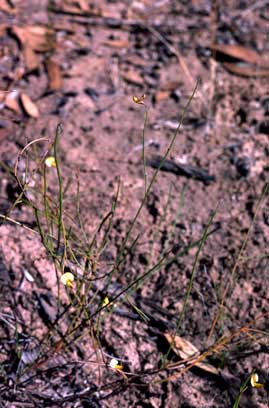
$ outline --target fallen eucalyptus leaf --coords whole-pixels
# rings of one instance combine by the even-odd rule
[[[239,75],[246,77],[265,77],[269,76],[269,67],[268,69],[264,68],[260,68],[256,66],[243,64],[245,65],[233,63],[223,62],[223,66],[229,71],[234,74]]]
[[[261,64],[262,59],[261,58],[259,54],[255,51],[245,47],[233,44],[212,44],[209,48],[213,51],[227,56],[230,57],[250,63],[258,65]]]
[[[166,339],[171,346],[173,350],[181,359],[186,360],[192,360],[188,363],[192,363],[199,359],[200,353],[198,349],[189,341],[177,335],[173,336],[166,332],[164,335]],[[203,370],[210,373],[215,375],[219,375],[219,370],[210,364],[203,362],[198,362],[193,365]]]
[[[55,46],[55,35],[54,30],[44,26],[27,26],[25,27],[13,26],[12,29],[13,32],[17,37],[22,45],[24,46],[27,44],[32,50],[40,52],[45,52],[53,50]]]
[[[143,86],[144,85],[144,81],[143,77],[136,71],[134,70],[130,70],[126,72],[124,72],[122,73],[122,77],[126,82],[131,83],[137,85]]]
[[[5,12],[10,14],[14,14],[15,12],[15,8],[10,6],[6,0],[1,0],[0,9],[0,11]]]
[[[156,102],[160,102],[166,100],[170,97],[171,92],[166,90],[160,90],[155,93],[155,100]]]
[[[107,40],[105,41],[104,41],[103,45],[113,48],[118,48],[118,49],[130,47],[130,43],[126,40]]]
[[[77,4],[78,2],[80,9],[81,7],[81,10],[85,12],[89,11],[89,7],[86,0],[77,0]]]
[[[8,93],[7,94],[5,98],[5,106],[11,110],[17,113],[20,113],[20,109],[17,98],[18,96],[18,92],[15,90]]]
[[[20,99],[23,107],[25,111],[29,116],[34,118],[38,118],[39,114],[39,111],[36,105],[30,98],[27,94],[23,93],[20,95]]]
[[[59,67],[58,63],[51,59],[49,59],[46,64],[49,81],[49,89],[52,91],[56,91],[62,88],[63,81],[60,66]]]
[[[38,68],[40,64],[40,60],[38,55],[35,52],[29,45],[27,42],[24,46],[23,53],[25,61],[26,69],[27,67],[27,72],[30,72]]]

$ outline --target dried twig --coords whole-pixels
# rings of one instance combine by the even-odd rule
[[[180,54],[178,50],[165,39],[163,35],[159,33],[156,29],[150,26],[146,25],[146,28],[165,45],[170,52],[176,56],[181,67],[183,72],[190,83],[191,87],[194,87],[195,82],[186,64],[184,59]]]
[[[206,25],[201,23],[199,25],[188,27],[188,23],[186,20],[178,22],[176,26],[174,22],[156,23],[152,21],[146,22],[142,20],[130,20],[111,17],[97,17],[93,15],[82,13],[76,14],[68,12],[64,12],[62,9],[53,8],[52,12],[56,14],[66,16],[70,16],[69,23],[75,23],[84,25],[97,26],[105,26],[109,28],[118,29],[122,29],[131,30],[135,28],[142,28],[140,27],[152,28],[158,30],[173,30],[173,33],[183,33],[188,31],[201,30],[202,28],[207,29]]]
[[[268,4],[269,4],[269,0],[260,0],[255,2],[244,10],[240,10],[233,14],[233,17],[244,17],[251,12],[259,8],[263,8],[264,7]]]

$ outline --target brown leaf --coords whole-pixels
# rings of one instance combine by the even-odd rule
[[[55,45],[55,34],[53,30],[44,26],[27,26],[25,27],[13,26],[12,30],[19,40],[23,46],[27,45],[35,51],[44,52],[50,51],[54,49]]]
[[[5,12],[10,14],[14,14],[15,13],[15,9],[9,5],[7,1],[5,0],[1,0],[0,9],[0,11]]]
[[[5,98],[5,106],[11,110],[17,113],[19,113],[21,112],[17,99],[17,91],[12,91],[8,93]]]
[[[136,85],[140,85],[143,86],[144,84],[144,80],[140,74],[136,71],[134,70],[130,70],[127,72],[122,73],[122,77],[125,81]]]
[[[231,44],[212,44],[209,48],[217,53],[220,53],[239,60],[258,65],[262,63],[262,60],[259,54],[255,51],[245,47],[237,45]]]
[[[258,68],[257,66],[245,65],[241,65],[234,63],[223,62],[223,66],[229,71],[234,74],[239,75],[246,77],[268,77],[269,75],[269,67],[268,69],[264,68]]]
[[[155,93],[155,98],[156,102],[160,102],[165,100],[169,98],[171,92],[169,91],[164,90],[160,90]]]
[[[63,4],[61,7],[57,8],[57,7],[53,9],[62,12],[64,12],[70,14],[78,15],[82,15],[82,13],[78,5]]]
[[[57,11],[63,12],[69,14],[75,15],[79,15],[100,16],[101,14],[100,8],[97,6],[92,5],[91,9],[89,11],[89,7],[87,5],[87,9],[85,8],[86,2],[85,1],[84,7],[81,0],[77,0],[77,5],[74,5],[74,3],[70,4],[64,4],[59,8],[54,6],[54,10]]]
[[[103,45],[114,48],[120,48],[118,49],[125,48],[126,48],[130,46],[130,43],[126,40],[106,40],[103,44]]]
[[[186,360],[191,360],[190,363],[194,363],[196,359],[198,359],[200,355],[201,355],[199,351],[192,343],[185,339],[177,335],[176,336],[172,336],[168,333],[164,333],[165,337],[170,345],[171,345],[173,350],[181,359]],[[203,370],[211,373],[212,374],[219,375],[219,371],[213,366],[210,364],[198,361],[198,362],[193,365],[196,366]]]
[[[46,64],[49,81],[49,89],[52,91],[56,91],[62,88],[63,81],[60,66],[59,67],[58,63],[51,59],[49,59]]]
[[[199,350],[191,343],[183,338],[179,336],[173,336],[168,333],[165,333],[165,336],[170,345],[172,344],[172,347],[173,351],[183,359],[185,359],[196,355],[199,354]]]
[[[25,111],[30,117],[37,118],[39,115],[39,111],[36,105],[30,98],[27,94],[23,93],[22,93],[20,97],[21,102],[23,107]]]
[[[163,84],[162,83],[161,89],[164,91],[168,91],[172,92],[179,88],[182,84],[182,82],[178,81],[169,81],[167,82]]]
[[[24,75],[25,74],[25,70],[23,66],[19,66],[17,67],[16,67],[14,72],[13,75],[13,80],[16,82],[20,80]]]
[[[25,29],[17,26],[13,26],[12,29],[12,31],[18,39],[20,41],[21,45],[25,44],[27,40],[27,36],[26,31]]]
[[[89,11],[89,8],[86,0],[77,0],[77,4],[78,2],[80,9],[81,7],[81,10],[86,12]]]
[[[144,67],[147,66],[147,61],[144,59],[136,55],[128,55],[130,56],[126,56],[126,62],[127,62],[132,65],[140,67]]]
[[[50,29],[46,27],[38,26],[30,26],[27,30],[28,44],[36,51],[45,52],[53,50],[55,47],[55,35],[54,30]]]
[[[26,69],[27,67],[27,72],[30,72],[38,68],[40,64],[40,59],[39,57],[28,44],[27,42],[24,46],[23,53],[25,61]]]

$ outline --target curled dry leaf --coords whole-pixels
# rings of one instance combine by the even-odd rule
[[[57,62],[51,59],[49,59],[46,64],[49,81],[49,88],[51,91],[55,91],[61,89],[63,82],[61,71],[60,67]]]
[[[86,0],[77,0],[77,4],[78,2],[80,9],[81,7],[81,10],[85,12],[89,11],[89,8]]]
[[[8,93],[7,94],[5,98],[5,106],[11,110],[17,113],[20,113],[20,109],[17,98],[18,94],[19,93],[15,90]]]
[[[19,66],[17,67],[16,67],[13,73],[12,79],[14,79],[12,80],[16,82],[18,81],[24,76],[25,72],[25,71],[24,67],[20,66]]]
[[[268,77],[269,75],[269,67],[268,69],[264,68],[260,68],[256,66],[243,64],[237,64],[233,63],[223,62],[223,65],[226,69],[234,74],[239,75],[246,77]]]
[[[146,67],[147,65],[147,61],[139,56],[137,55],[127,55],[126,57],[126,61],[127,63],[136,67]]]
[[[25,61],[27,72],[30,72],[38,68],[40,64],[40,59],[39,57],[28,44],[27,42],[24,46],[23,53]]]
[[[89,10],[88,0],[77,0],[76,2],[72,1],[67,1],[63,2],[60,7],[53,7],[54,10],[57,11],[63,12],[68,14],[77,15],[85,15],[98,16],[102,15],[101,11],[99,7],[92,4],[90,9]]]
[[[10,6],[8,2],[6,1],[8,0],[1,0],[0,7],[0,11],[5,12],[10,14],[14,14],[15,12],[15,8]]]
[[[169,81],[162,84],[161,89],[163,91],[168,91],[172,92],[178,89],[182,84],[182,82],[178,81]]]
[[[129,70],[128,72],[124,72],[122,73],[122,77],[126,82],[131,83],[136,85],[140,85],[143,86],[144,84],[144,80],[140,74],[137,71],[133,70]]]
[[[269,69],[268,62],[264,56],[260,56],[257,52],[251,49],[237,45],[219,44],[212,44],[210,47],[215,54],[216,59],[220,59],[219,54],[223,56],[221,60],[224,67],[229,71],[234,74],[243,76],[248,77],[265,77],[269,76]],[[225,61],[225,57],[229,57],[234,59],[239,61],[237,62],[233,62]]]
[[[14,33],[19,40],[22,45],[23,49],[23,53],[25,61],[27,72],[29,72],[38,68],[40,64],[40,59],[36,52],[44,52],[49,51],[53,49],[55,45],[54,31],[46,27],[38,26],[30,26],[22,27],[14,26],[12,29]]]
[[[155,93],[155,100],[156,102],[160,102],[166,100],[170,97],[171,92],[166,90],[160,90]]]
[[[104,45],[112,48],[116,48],[120,49],[122,48],[126,48],[130,46],[129,42],[126,40],[107,40],[102,44]]]
[[[32,50],[40,52],[45,52],[53,50],[55,46],[55,35],[54,30],[44,26],[27,26],[25,27],[13,26],[12,30],[23,46],[28,45]]]
[[[53,50],[55,47],[55,35],[54,30],[46,27],[38,26],[29,26],[27,32],[29,45],[36,51],[44,52]]]
[[[168,333],[164,333],[165,337],[168,342],[172,347],[173,351],[183,360],[188,360],[188,363],[191,364],[198,360],[201,355],[199,351],[192,343],[185,339],[177,335],[173,336]],[[215,375],[219,375],[219,371],[215,367],[208,363],[202,362],[197,361],[194,365],[205,371]]]
[[[39,115],[39,111],[36,105],[30,98],[27,94],[23,93],[22,93],[20,97],[21,102],[23,107],[25,111],[30,117],[37,118]]]
[[[245,47],[237,45],[231,44],[212,44],[210,47],[211,50],[216,52],[217,53],[223,54],[229,57],[230,57],[247,62],[252,64],[259,65],[261,64],[262,60],[259,54],[255,51]]]

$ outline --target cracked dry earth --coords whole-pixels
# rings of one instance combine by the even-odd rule
[[[269,149],[268,38],[269,2],[234,1],[212,2],[206,0],[176,1],[123,0],[37,1],[2,0],[0,4],[0,81],[1,85],[0,126],[0,212],[29,229],[2,218],[0,228],[0,278],[1,286],[0,311],[1,407],[180,407],[185,408],[232,407],[242,385],[255,368],[263,388],[248,387],[241,397],[240,406],[247,408],[268,408],[268,303],[269,293],[268,264],[269,212],[267,188]],[[59,298],[56,270],[41,242],[33,212],[23,201],[12,207],[20,191],[9,169],[14,169],[18,156],[27,143],[39,138],[45,138],[28,149],[17,165],[21,176],[28,162],[30,173],[28,199],[33,200],[42,174],[35,170],[37,162],[47,153],[59,122],[64,126],[59,138],[59,158],[65,189],[64,204],[66,220],[81,239],[77,211],[77,190],[79,181],[81,222],[85,233],[91,236],[110,209],[120,179],[121,187],[108,244],[98,263],[88,296],[96,294],[97,304],[89,302],[89,309],[92,314],[105,296],[113,297],[156,263],[162,253],[169,251],[171,262],[153,272],[126,297],[122,297],[84,328],[83,335],[64,347],[57,347],[57,340],[66,330],[74,312],[71,307],[57,325],[57,330],[52,329],[60,314],[70,303],[65,290],[61,285]],[[132,233],[132,239],[139,238],[134,246],[129,245],[124,260],[109,282],[106,273],[115,260],[127,230],[143,198],[144,184],[142,153],[142,135],[144,123],[145,106],[133,103],[133,96],[147,95],[144,101],[148,108],[145,147],[147,177],[151,178],[159,158],[163,157],[198,78],[199,84],[167,162],[154,183]],[[169,349],[168,333],[173,334],[183,309],[191,277],[194,271],[194,279],[178,336],[185,341],[180,354],[174,346],[169,355],[169,368],[158,373],[162,359]],[[212,350],[206,361],[211,370],[201,366],[189,367],[183,356],[188,345],[196,348],[196,354]],[[52,168],[47,173],[48,192],[53,197],[58,196],[56,170]],[[199,242],[215,210],[207,238],[195,263]],[[122,360],[123,372],[108,367],[111,356]],[[234,44],[245,48],[224,49],[211,44]],[[221,339],[225,340],[222,346],[209,349]],[[214,325],[221,301],[223,307]],[[263,58],[261,70],[258,63],[259,56]],[[147,317],[137,312],[138,307]]]

